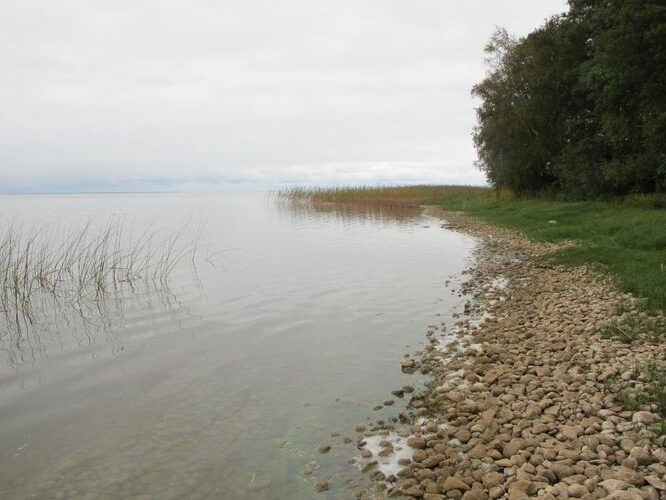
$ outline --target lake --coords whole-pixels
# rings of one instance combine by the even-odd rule
[[[196,253],[178,262],[165,286],[124,286],[94,298],[40,300],[26,321],[6,307],[0,334],[0,498],[118,498],[127,496],[209,498],[313,498],[313,482],[330,478],[332,489],[319,498],[352,498],[354,493],[344,485],[346,479],[363,480],[350,460],[355,445],[342,445],[342,436],[354,437],[354,426],[369,419],[389,418],[404,410],[405,400],[378,411],[372,408],[391,397],[390,391],[406,384],[420,384],[419,376],[401,373],[400,358],[424,346],[428,324],[451,324],[465,299],[456,294],[462,271],[471,264],[477,240],[439,227],[441,222],[417,209],[390,209],[315,207],[291,204],[260,193],[234,194],[131,194],[0,196],[0,230],[53,231],[57,235],[90,224],[122,219],[124,230],[137,234],[182,230],[185,238],[196,233]],[[300,474],[311,460],[319,463],[314,479]],[[334,446],[325,456],[316,449],[323,442]]]

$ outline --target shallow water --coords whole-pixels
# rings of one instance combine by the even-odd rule
[[[140,194],[79,196],[0,196],[0,226],[74,227],[119,216],[134,231],[204,227],[194,263],[184,259],[171,276],[168,288],[119,289],[102,299],[71,306],[45,300],[18,334],[7,320],[0,332],[0,498],[114,498],[131,496],[209,498],[312,498],[313,479],[300,474],[311,460],[319,462],[316,479],[332,479],[332,490],[322,497],[349,498],[352,494],[343,481],[360,476],[348,460],[357,452],[329,435],[334,431],[353,437],[354,425],[370,418],[389,418],[405,408],[403,401],[378,412],[371,408],[390,397],[390,390],[419,380],[400,371],[399,358],[423,345],[427,324],[449,323],[463,299],[452,293],[476,246],[472,238],[440,228],[440,223],[415,209],[391,210],[315,208],[278,203],[262,194]],[[321,456],[316,447],[325,441],[333,445],[332,452]]]

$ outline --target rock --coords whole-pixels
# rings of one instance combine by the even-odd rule
[[[469,487],[465,481],[458,477],[450,476],[444,482],[442,489],[446,492],[453,490],[457,490],[464,491],[469,489]]]
[[[401,389],[405,392],[403,393],[411,393],[415,390],[414,389],[411,385],[406,385]]]
[[[571,476],[575,474],[575,470],[571,466],[564,464],[556,463],[551,466],[551,471],[556,475],[559,480],[562,480],[567,477]]]
[[[505,445],[503,449],[503,454],[505,458],[509,458],[515,455],[525,447],[525,443],[523,439],[515,438]]]
[[[599,485],[610,494],[615,492],[625,490],[631,487],[631,485],[625,481],[616,479],[608,479],[599,483]]]
[[[450,400],[454,402],[459,402],[463,400],[465,396],[461,393],[457,391],[452,391],[448,393],[447,393],[446,397]]]
[[[462,498],[464,500],[488,500],[488,495],[483,489],[475,488],[465,492]]]
[[[486,446],[482,444],[478,444],[470,450],[467,454],[468,457],[474,459],[482,459],[486,457],[487,455],[487,450]]]
[[[649,475],[651,476],[645,476],[645,479],[648,484],[654,488],[661,491],[665,491],[666,489],[666,482],[659,478],[660,477]]]
[[[578,498],[582,498],[590,493],[585,486],[578,484],[572,484],[567,487],[567,492],[570,497]]]
[[[366,428],[365,425],[359,424],[360,425],[356,425],[355,430],[357,433],[361,433],[365,432]]]
[[[399,389],[391,391],[391,394],[397,397],[402,398],[404,395],[405,391],[401,389]]]
[[[409,496],[417,498],[423,497],[423,493],[420,488],[416,487],[417,486],[413,486],[403,489],[402,488],[402,492],[405,496]]]
[[[386,400],[382,403],[384,404],[382,405],[389,406],[393,405],[395,401],[393,400]]]
[[[531,420],[536,418],[537,417],[542,413],[542,409],[539,405],[535,404],[529,404],[526,409],[524,413],[524,418],[527,419]]]
[[[407,443],[408,446],[415,449],[423,449],[425,448],[427,443],[425,439],[421,437],[415,436],[411,436],[413,437],[408,438]]]
[[[637,423],[646,424],[650,424],[658,420],[658,416],[650,412],[644,411],[638,411],[633,414],[632,418],[632,422]]]
[[[471,438],[471,434],[468,430],[464,429],[461,430],[457,432],[456,432],[454,436],[462,442],[465,443]]]
[[[640,473],[630,468],[623,466],[617,466],[608,471],[603,471],[601,476],[605,479],[616,479],[628,482],[630,484],[636,486],[641,486],[644,482],[643,475]]]
[[[646,451],[642,448],[638,447],[634,447],[629,454],[629,458],[634,459],[639,465],[644,466],[648,465],[652,463],[652,456]]]
[[[530,497],[526,492],[519,488],[513,487],[509,489],[508,495],[508,499],[511,500],[518,500],[529,499]]]
[[[496,499],[500,497],[504,494],[504,490],[502,487],[498,486],[494,487],[489,490],[489,497],[492,499]]]
[[[373,452],[367,449],[363,449],[365,450],[362,450],[361,455],[364,458],[371,458],[373,454],[371,453]]]
[[[571,441],[574,441],[578,439],[578,431],[575,427],[571,426],[564,426],[561,431],[563,436],[567,439]]]
[[[605,500],[643,500],[642,496],[637,493],[625,491],[618,491],[611,494],[605,497],[604,496]]]
[[[626,438],[620,442],[620,446],[625,453],[630,453],[632,449],[636,447],[636,445],[634,441],[630,439]]]
[[[421,463],[425,468],[429,468],[429,469],[437,467],[442,462],[446,460],[445,456],[440,454],[436,454],[428,457],[421,462]]]
[[[331,446],[327,444],[322,444],[318,446],[318,451],[323,454],[327,453],[331,450]]]
[[[499,486],[504,482],[505,478],[504,474],[496,472],[491,472],[484,475],[482,479],[483,485],[486,489],[490,490],[494,487]]]
[[[413,368],[415,365],[415,360],[411,358],[405,358],[400,361],[402,369],[403,368]]]
[[[639,491],[639,493],[644,500],[660,500],[660,493],[654,488],[650,486],[643,486]],[[635,492],[632,490],[626,490],[630,492]]]
[[[315,492],[321,492],[328,491],[330,487],[329,482],[330,481],[325,480],[319,482],[315,484],[314,489]]]

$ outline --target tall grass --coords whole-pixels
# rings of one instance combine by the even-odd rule
[[[136,238],[127,234],[122,221],[111,221],[100,228],[94,229],[92,223],[86,224],[83,228],[59,235],[40,228],[24,229],[11,225],[0,236],[0,308],[7,314],[21,314],[30,321],[32,301],[36,294],[47,293],[61,299],[77,300],[88,299],[100,299],[109,289],[124,286],[132,287],[141,280],[150,284],[164,287],[178,262],[189,255],[193,258],[197,245],[197,238],[185,242],[182,230],[161,238],[148,230]]]
[[[280,192],[278,196],[289,200],[322,203],[364,203],[388,205],[417,205],[445,202],[462,208],[471,203],[488,203],[508,197],[508,192],[473,186],[445,186],[423,185],[406,186],[350,187],[318,188],[302,188],[298,187],[286,189]]]

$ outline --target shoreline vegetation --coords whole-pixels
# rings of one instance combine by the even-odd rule
[[[138,235],[133,235],[131,229],[127,229],[122,220],[111,220],[98,226],[90,221],[80,228],[66,231],[55,232],[45,227],[24,228],[11,224],[0,236],[0,313],[13,321],[11,330],[20,330],[21,322],[30,324],[36,321],[33,311],[35,303],[46,297],[54,299],[60,304],[66,303],[80,306],[83,302],[97,302],[121,290],[132,293],[142,284],[144,289],[168,289],[169,277],[178,263],[187,258],[194,263],[201,228],[191,241],[184,236],[185,228],[164,236],[150,230]]]
[[[432,205],[447,211],[461,211],[492,224],[515,230],[537,241],[553,243],[575,242],[546,256],[549,262],[555,264],[600,266],[614,277],[620,289],[633,294],[642,299],[641,304],[645,311],[655,313],[666,310],[666,212],[666,198],[658,195],[634,195],[614,198],[606,201],[564,201],[545,196],[535,197],[519,197],[510,190],[470,186],[415,185],[388,187],[294,188],[282,191],[278,196],[292,201],[316,204],[330,203],[395,206],[409,206]]]
[[[372,480],[372,487],[357,489],[358,498],[372,498],[372,490],[409,498],[519,499],[532,497],[569,498],[660,499],[666,495],[666,351],[663,341],[666,273],[663,269],[666,211],[653,208],[654,197],[623,198],[604,202],[562,202],[544,198],[518,199],[510,192],[474,187],[412,186],[371,188],[297,189],[279,194],[297,203],[423,205],[443,220],[443,226],[480,237],[479,255],[462,290],[470,299],[455,325],[428,327],[426,348],[403,359],[401,367],[429,374],[426,390],[415,393],[408,403],[410,419],[398,426],[373,421],[356,427],[360,456],[355,459]],[[398,465],[384,465],[396,456]]]

